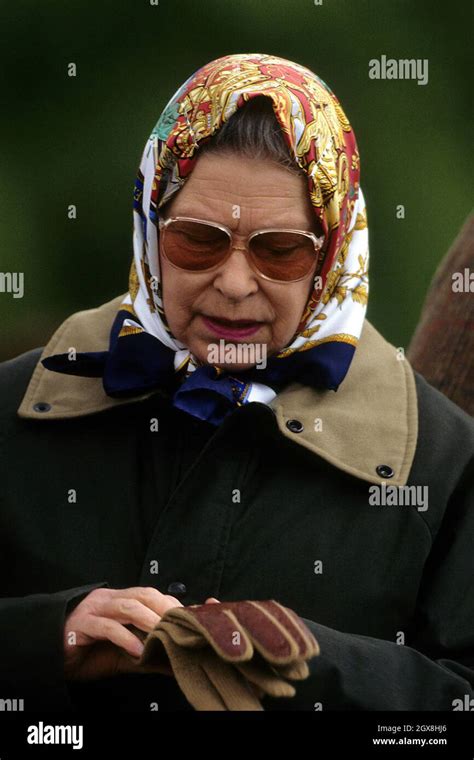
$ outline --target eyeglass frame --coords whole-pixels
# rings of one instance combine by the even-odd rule
[[[301,234],[309,238],[313,241],[316,262],[319,266],[319,254],[324,245],[325,235],[319,237],[313,232],[298,229],[278,228],[262,228],[254,231],[247,236],[244,247],[233,245],[235,234],[232,230],[225,225],[220,223],[191,217],[179,216],[173,216],[166,219],[160,217],[158,220],[159,231],[167,227],[171,222],[178,221],[184,221],[202,223],[219,229],[228,235],[230,243],[228,252],[222,260],[210,268],[202,270],[192,270],[181,267],[173,263],[166,254],[164,245],[162,251],[169,264],[180,271],[203,273],[211,272],[217,269],[227,261],[234,250],[240,250],[245,252],[249,264],[254,272],[261,278],[272,282],[281,283],[289,283],[298,282],[308,277],[308,273],[294,280],[284,280],[272,278],[265,275],[258,269],[252,258],[249,248],[250,241],[257,235],[268,232],[295,233]]]

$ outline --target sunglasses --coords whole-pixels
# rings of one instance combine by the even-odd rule
[[[298,230],[273,228],[254,231],[247,238],[243,246],[234,246],[234,233],[224,225],[192,218],[179,216],[159,220],[160,240],[161,251],[170,264],[179,269],[196,272],[209,272],[221,266],[229,257],[233,250],[240,250],[246,253],[250,266],[262,278],[276,282],[295,282],[305,278],[318,260],[318,256],[324,242],[324,236],[318,238],[314,233]]]

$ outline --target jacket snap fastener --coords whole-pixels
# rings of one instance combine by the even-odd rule
[[[184,583],[180,582],[171,582],[167,589],[167,593],[174,596],[183,596],[187,593],[187,589]]]
[[[303,431],[304,427],[303,423],[300,421],[296,419],[291,419],[286,422],[287,429],[288,428],[291,432],[298,433],[299,433]]]
[[[384,478],[392,478],[394,474],[394,470],[390,466],[385,464],[381,464],[376,467],[376,471],[378,475]]]
[[[35,404],[34,404],[33,408],[35,412],[45,413],[46,412],[50,411],[52,407],[49,403],[43,402],[39,402]]]

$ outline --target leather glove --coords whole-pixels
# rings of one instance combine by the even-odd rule
[[[145,648],[138,664],[146,670],[151,670],[168,658],[177,682],[187,699],[196,710],[263,710],[258,696],[291,697],[297,692],[287,680],[300,680],[308,677],[309,671],[306,661],[319,654],[318,643],[302,620],[290,609],[273,600],[217,603],[171,608],[164,614],[155,628],[145,639]]]

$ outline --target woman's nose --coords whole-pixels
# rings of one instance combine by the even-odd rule
[[[235,299],[240,299],[258,291],[258,283],[257,276],[251,266],[246,254],[245,248],[241,245],[235,244],[229,257],[217,271],[214,280],[214,284],[225,296]]]

